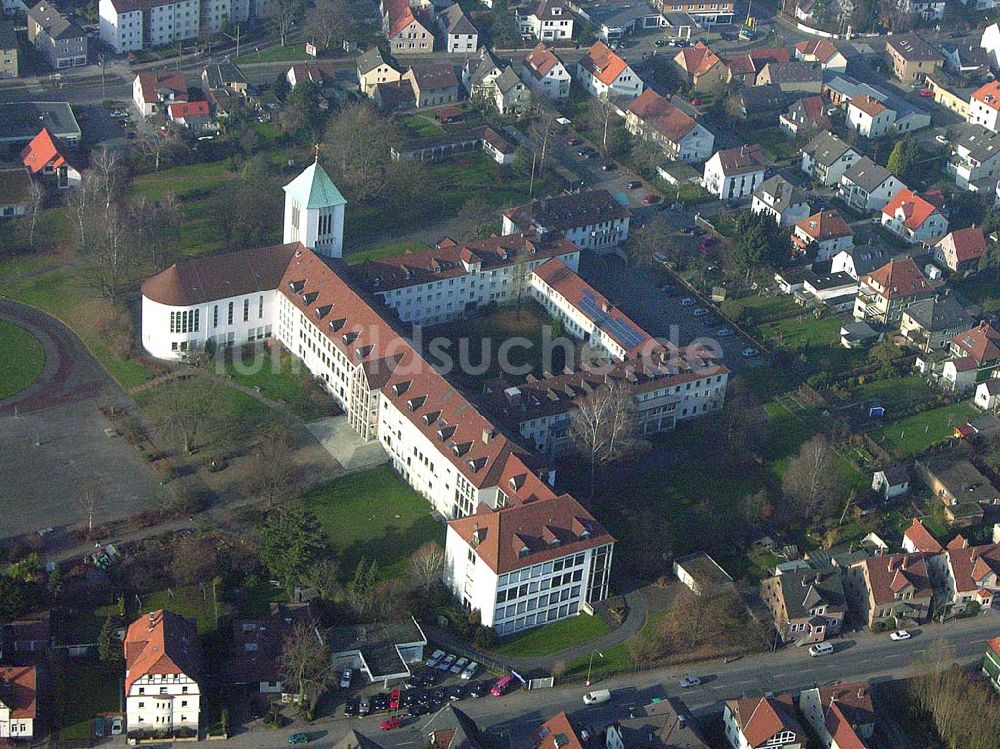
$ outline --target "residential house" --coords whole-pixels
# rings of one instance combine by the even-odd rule
[[[895,326],[900,323],[903,311],[922,300],[933,296],[933,289],[911,257],[905,257],[899,260],[891,260],[881,267],[861,277],[861,286],[858,292],[854,312],[854,318],[859,321],[865,321],[875,325]]]
[[[933,536],[919,519],[913,518],[910,525],[904,532],[901,546],[905,552],[913,554],[917,553],[936,554],[943,552],[944,548]]]
[[[891,134],[895,118],[895,111],[889,108],[877,99],[868,95],[860,95],[849,102],[847,108],[847,125],[861,136],[876,139]]]
[[[238,619],[233,622],[231,642],[229,652],[222,665],[221,673],[224,683],[247,686],[258,695],[275,696],[292,691],[283,684],[279,665],[285,640],[294,627],[314,625],[309,603],[271,603],[268,616],[256,619]]]
[[[568,40],[572,38],[574,19],[567,6],[562,0],[541,0],[525,14],[518,11],[516,18],[522,36],[529,36],[541,41]]]
[[[391,55],[429,53],[433,51],[434,43],[434,35],[432,31],[433,22],[424,10],[412,8],[408,0],[381,0],[382,28],[389,43],[389,50]]]
[[[945,574],[944,578],[947,603],[955,613],[962,613],[969,610],[970,604],[988,610],[992,608],[994,601],[1000,601],[1000,544],[993,543],[976,546],[969,545],[960,535],[945,549]]]
[[[945,69],[957,75],[974,79],[984,75],[990,72],[990,63],[988,53],[978,44],[964,40],[960,42],[942,44],[940,49],[944,57],[944,65]]]
[[[936,261],[957,275],[962,275],[974,272],[978,269],[979,263],[986,250],[986,240],[982,227],[973,226],[962,229],[954,230],[950,232],[934,245],[934,257]]]
[[[777,121],[779,115],[784,110],[787,97],[778,84],[765,84],[741,89],[738,95],[739,99],[740,115],[743,119],[756,121],[762,124],[770,125]]]
[[[880,495],[884,502],[909,493],[909,472],[905,465],[898,463],[874,472],[871,487],[872,491]]]
[[[826,104],[821,96],[816,95],[794,100],[786,112],[779,117],[779,123],[782,129],[791,135],[796,136],[810,133],[819,130],[828,131],[832,126],[825,112]]]
[[[630,709],[627,717],[614,722],[605,729],[604,749],[709,749],[709,745],[699,726],[698,722],[679,698],[668,697],[644,706]]]
[[[317,62],[315,63],[292,64],[286,73],[286,79],[291,89],[295,88],[299,83],[307,81],[315,85],[321,93],[326,94],[332,91],[336,86],[337,71],[329,62]]]
[[[707,92],[721,92],[729,83],[729,70],[725,63],[706,45],[699,40],[693,47],[688,47],[681,50],[674,56],[674,62],[682,71],[688,84],[698,91]]]
[[[820,132],[802,149],[801,166],[802,171],[824,185],[830,187],[839,184],[846,170],[861,158],[859,154],[846,143],[829,132]]]
[[[449,703],[419,727],[426,737],[424,744],[431,749],[484,749],[484,743],[476,723],[463,712]]]
[[[717,151],[705,164],[703,182],[706,189],[724,201],[735,200],[751,196],[754,191],[764,180],[766,164],[762,150],[756,143],[735,148]]]
[[[949,77],[938,72],[926,77],[926,88],[933,93],[933,102],[957,114],[963,119],[967,119],[969,114],[969,101],[972,93],[977,87],[966,87],[963,81]]]
[[[1000,24],[994,23],[986,27],[983,32],[980,41],[980,46],[986,51],[991,67],[996,68],[1000,68]]]
[[[806,271],[802,278],[802,286],[801,293],[803,298],[828,308],[837,314],[848,311],[853,307],[858,289],[858,281],[845,272],[834,273],[826,272],[818,273],[810,269]],[[858,330],[849,328],[847,333],[850,339],[852,333],[856,334]]]
[[[904,627],[906,622],[923,622],[929,618],[933,591],[928,570],[928,555],[920,553],[910,554],[903,553],[874,556],[851,564],[848,569],[847,580],[850,590],[849,599],[853,596],[868,626],[873,628],[886,627]]]
[[[240,68],[234,63],[228,60],[208,64],[201,72],[202,88],[211,106],[216,117],[225,117],[251,100],[253,95],[249,83]]]
[[[50,66],[56,70],[86,65],[88,60],[88,42],[86,34],[80,26],[69,20],[52,4],[47,0],[42,0],[29,10],[27,22],[29,41],[40,51]]]
[[[986,642],[985,652],[981,665],[981,671],[987,678],[998,693],[1000,693],[1000,637],[996,637]]]
[[[453,3],[438,14],[438,24],[441,30],[445,44],[445,52],[467,54],[474,52],[478,47],[478,31],[458,3]]]
[[[793,249],[799,252],[815,252],[815,260],[820,261],[828,260],[843,250],[853,245],[854,234],[850,227],[835,209],[819,212],[800,221],[794,227],[792,238]]]
[[[788,692],[776,695],[725,701],[723,717],[725,738],[734,749],[805,749],[807,737],[795,715],[794,699]]]
[[[459,82],[450,64],[426,64],[412,67],[404,73],[401,80],[410,82],[413,89],[417,108],[431,107],[458,101],[459,95]]]
[[[792,226],[808,216],[810,212],[810,207],[805,195],[796,187],[778,174],[764,181],[754,192],[750,209],[755,213],[767,213],[781,226]]]
[[[558,232],[580,249],[591,250],[603,254],[622,244],[628,237],[631,212],[614,198],[606,189],[589,190],[553,197],[548,197],[503,210],[502,235],[521,233],[528,235],[545,236],[551,232]]]
[[[30,653],[43,653],[48,650],[52,642],[51,625],[51,616],[48,610],[27,614],[0,626],[0,660],[10,661],[19,658],[19,654]]]
[[[847,608],[840,570],[836,566],[817,570],[809,567],[784,571],[761,582],[761,597],[771,613],[774,624],[784,642],[815,643],[840,634]]]
[[[710,597],[734,589],[733,579],[711,556],[704,552],[696,552],[674,560],[672,567],[673,574],[696,595]]]
[[[133,83],[133,100],[142,116],[150,116],[157,113],[163,113],[167,106],[174,102],[188,102],[188,89],[184,71],[174,71],[145,72],[137,75]]]
[[[832,259],[831,266],[831,273],[845,272],[853,278],[857,280],[887,263],[892,258],[892,254],[884,247],[870,245],[857,245],[849,247],[836,254]]]
[[[929,112],[911,103],[888,87],[879,88],[856,80],[842,73],[836,73],[825,76],[822,91],[829,99],[831,104],[846,109],[850,102],[866,96],[877,101],[895,113],[892,123],[895,133],[914,132],[929,126],[932,120]]]
[[[414,90],[410,80],[400,80],[375,84],[372,99],[376,107],[383,113],[389,113],[394,111],[413,108],[415,104]]]
[[[1000,130],[1000,81],[993,80],[985,84],[970,95],[968,122],[977,124],[993,132]]]
[[[755,85],[777,84],[786,95],[798,95],[819,94],[822,88],[823,80],[823,71],[819,63],[808,62],[797,60],[784,63],[768,62],[756,77]]]
[[[862,157],[845,170],[840,180],[839,197],[851,208],[861,213],[866,214],[881,210],[895,194],[906,187],[896,176],[867,157]]]
[[[964,189],[988,193],[992,190],[1000,172],[1000,133],[988,130],[980,125],[970,124],[963,127],[952,137],[951,148],[952,155],[946,164],[947,170],[954,174],[956,185]]]
[[[642,80],[623,59],[616,54],[602,41],[596,41],[577,65],[577,79],[593,96],[614,98],[618,96],[633,98],[642,93],[644,85]]]
[[[794,47],[796,59],[819,64],[824,71],[829,70],[835,72],[846,72],[847,64],[847,59],[829,39],[816,38],[799,41]]]
[[[34,190],[30,174],[25,168],[0,169],[0,218],[6,218],[24,215],[30,212],[34,203]]]
[[[493,99],[495,90],[495,81],[509,65],[485,46],[480,52],[479,57],[472,57],[468,58],[462,68],[461,75],[462,84],[468,93],[469,99],[473,101],[488,101]]]
[[[564,64],[555,52],[540,41],[524,59],[521,68],[521,77],[535,95],[556,100],[568,98],[572,79]]]
[[[494,82],[494,97],[493,102],[496,109],[502,114],[520,114],[528,110],[531,98],[531,91],[516,73],[512,67],[508,65]]]
[[[35,138],[21,152],[20,157],[26,168],[34,175],[42,175],[51,179],[57,188],[62,189],[79,186],[81,179],[81,175],[77,168],[70,163],[60,150],[56,142],[47,129],[43,128]]]
[[[955,335],[951,342],[951,351],[955,360],[966,360],[971,364],[971,368],[975,382],[979,382],[991,377],[993,372],[1000,367],[1000,333],[987,322],[982,322],[975,327]]]
[[[881,215],[881,225],[894,234],[912,244],[934,244],[937,240],[948,232],[948,221],[934,204],[907,188],[903,188],[883,207]]]
[[[0,739],[11,741],[29,741],[35,738],[35,721],[37,717],[37,698],[38,680],[35,666],[0,666]]]
[[[708,4],[691,0],[653,0],[653,6],[666,17],[674,16],[679,14],[690,16],[698,26],[710,28],[716,25],[732,24],[734,16],[734,3],[726,0],[716,4]]]
[[[22,147],[36,137],[40,129],[45,128],[62,143],[74,145],[79,143],[81,135],[80,127],[74,115],[70,104],[64,101],[20,101],[16,102],[0,102],[0,144],[18,144]]]
[[[606,597],[613,551],[614,539],[580,504],[567,494],[539,501],[512,505],[492,513],[475,515],[449,521],[446,544],[445,583],[469,610],[480,610],[484,626],[490,626],[501,636],[580,614],[590,604]],[[510,487],[504,484],[504,491],[520,486],[532,476],[530,472],[509,476]]]
[[[945,509],[945,515],[949,522],[957,527],[963,527],[981,523],[984,517],[984,507],[1000,503],[1000,493],[984,475],[967,459],[953,461],[945,458],[938,458],[924,461],[918,461],[916,465],[918,472],[933,494],[940,499]]]
[[[714,145],[714,135],[671,100],[667,100],[651,89],[647,89],[627,105],[625,116],[625,129],[633,135],[656,143],[670,159],[683,162],[693,162],[705,160],[711,156]]]
[[[359,57],[357,61],[357,72],[360,89],[369,97],[373,96],[377,84],[395,82],[401,79],[402,73],[385,58],[377,45],[373,46]]]
[[[539,727],[532,733],[531,740],[534,749],[584,749],[590,738],[589,732],[581,725],[571,720],[564,710],[553,716]]]
[[[948,348],[953,337],[968,327],[969,317],[953,295],[947,294],[940,296],[921,300],[903,311],[900,327],[900,333],[922,352],[928,353]]]
[[[175,102],[168,105],[167,110],[168,119],[172,122],[193,131],[199,131],[208,128],[212,125],[212,120],[210,107],[208,101],[192,101],[190,102]]]
[[[760,48],[734,55],[727,56],[724,60],[725,64],[729,70],[729,78],[732,83],[743,86],[754,86],[756,78],[765,65],[771,62],[786,63],[791,61],[789,49],[785,47],[779,48]]]
[[[19,77],[19,47],[13,23],[0,17],[0,79]]]
[[[894,76],[905,84],[922,82],[928,74],[931,74],[943,64],[943,58],[939,51],[923,39],[914,33],[907,33],[886,37],[885,48],[893,69]]]
[[[996,411],[1000,405],[1000,378],[994,376],[989,379],[979,383],[976,387],[974,399],[974,405],[979,408],[985,411],[990,412]]]
[[[160,609],[143,615],[129,626],[124,642],[126,672],[125,689],[127,731],[161,732],[198,731],[200,708],[201,649],[195,624],[167,610]]]
[[[875,712],[871,694],[871,688],[868,682],[838,684],[834,686],[804,689],[799,696],[799,709],[819,739],[823,749],[864,749],[869,746],[875,729]]]

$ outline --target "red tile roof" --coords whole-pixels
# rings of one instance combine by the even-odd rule
[[[183,674],[195,680],[200,672],[201,654],[197,630],[191,622],[170,611],[161,609],[139,617],[128,627],[124,643],[126,667],[125,694],[129,693],[132,685],[140,678],[148,675]]]
[[[859,95],[849,101],[849,105],[861,111],[874,118],[888,108],[880,101],[868,95]]]
[[[297,64],[290,66],[296,83],[300,83],[304,81],[309,81],[323,87],[325,84],[334,80],[336,72],[330,63],[315,63]]]
[[[409,3],[409,0],[384,0],[383,5],[385,13],[388,18],[388,26],[387,37],[391,39],[396,36],[408,26],[412,23],[417,20]]]
[[[969,330],[954,336],[952,340],[957,347],[964,352],[967,357],[971,357],[979,365],[1000,358],[1000,332],[993,328],[989,323],[984,322]]]
[[[895,600],[894,596],[909,585],[914,589],[913,598],[930,599],[932,592],[926,561],[926,555],[922,553],[907,554],[899,553],[868,558],[862,562],[867,570],[870,590],[876,604],[890,604]]]
[[[913,518],[911,524],[903,534],[904,538],[910,540],[915,551],[919,552],[938,553],[943,550],[941,545],[929,532],[919,519]]]
[[[774,736],[783,731],[791,731],[803,739],[804,733],[795,716],[793,697],[788,693],[782,693],[773,697],[746,698],[737,700],[728,700],[726,703],[735,717],[740,730],[750,747],[754,748],[763,746]]]
[[[790,62],[790,54],[788,48],[782,47],[780,48],[762,48],[751,50],[745,53],[726,57],[725,62],[733,75],[745,75],[759,72],[769,62]]]
[[[801,41],[794,46],[797,51],[803,58],[813,57],[819,62],[824,63],[838,53],[836,46],[828,40],[824,39],[810,39]]]
[[[485,510],[471,516],[449,521],[448,526],[474,548],[478,556],[496,573],[500,574],[584,550],[613,543],[614,538],[571,496],[565,494],[542,501],[534,501],[494,511]],[[500,488],[506,493],[510,483],[504,483]]]
[[[903,188],[883,207],[882,214],[895,218],[901,217],[906,227],[914,231],[918,230],[933,213],[937,212],[937,208],[930,202],[907,188]]]
[[[1000,110],[1000,81],[993,80],[987,83],[972,93],[971,98],[979,101],[993,109]]]
[[[955,582],[956,592],[973,592],[982,587],[984,578],[992,574],[1000,575],[1000,544],[986,544],[986,545],[957,549],[950,549],[946,552]]]
[[[927,292],[932,288],[912,258],[906,257],[899,260],[893,260],[863,277],[863,281],[876,288],[882,297],[886,299],[903,298]]]
[[[188,90],[185,76],[182,71],[161,71],[141,73],[138,76],[143,99],[147,103],[152,104],[159,103],[164,97],[159,96],[158,92],[165,92],[172,93],[174,100],[187,100]]]
[[[33,174],[37,174],[46,167],[58,168],[66,163],[49,131],[44,127],[22,151],[20,155],[23,163]]]
[[[635,115],[638,119],[661,133],[673,143],[680,143],[683,139],[696,125],[695,120],[672,103],[651,89],[647,89],[629,104],[627,110]]]
[[[813,240],[819,242],[847,236],[853,236],[853,232],[847,223],[836,210],[829,210],[819,212],[802,220],[796,224],[796,228],[807,235]]]
[[[604,84],[611,86],[628,66],[626,62],[616,54],[602,41],[596,41],[582,59],[579,64]]]
[[[838,749],[866,749],[866,746],[844,714],[837,702],[832,702],[826,712],[825,723],[827,730],[833,738]]]
[[[10,718],[15,719],[35,719],[37,711],[37,674],[35,666],[1,666],[0,671],[0,701],[10,709]]]
[[[823,98],[819,94],[803,98],[801,102],[806,118],[820,126],[830,128],[830,122],[825,112],[826,104]]]
[[[739,147],[721,150],[717,152],[712,158],[719,157],[720,164],[724,175],[729,176],[765,170],[766,163],[761,146],[757,144],[750,144]]]
[[[177,119],[200,116],[205,117],[210,116],[210,109],[207,101],[196,101],[194,102],[178,102],[169,105],[168,110],[170,117]]]
[[[555,715],[539,727],[532,735],[533,744],[536,749],[584,749],[584,744],[564,711]]]
[[[694,78],[705,74],[722,60],[705,44],[699,41],[695,46],[683,49],[675,56],[674,61]]]
[[[543,78],[557,65],[561,63],[557,55],[543,43],[539,42],[524,59],[529,68],[537,78]]]
[[[982,227],[971,226],[967,228],[954,230],[941,239],[938,243],[946,248],[953,248],[958,263],[965,263],[977,260],[986,252],[986,241]]]
[[[1000,658],[1000,636],[987,641],[986,646],[995,654]]]

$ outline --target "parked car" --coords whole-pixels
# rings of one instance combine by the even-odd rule
[[[657,39],[654,43],[655,48],[656,47],[663,47],[667,43],[666,40],[662,39]]]
[[[701,237],[706,235],[706,230],[699,227],[694,227],[692,231],[692,235],[696,237]]]
[[[486,695],[490,690],[489,684],[484,681],[480,681],[471,685],[469,692],[470,696],[477,699]]]
[[[613,162],[605,162],[600,168],[604,171],[613,171],[617,169],[617,164]]]
[[[478,668],[478,664],[474,661],[470,661],[460,675],[460,678],[464,680],[470,680],[475,674]]]
[[[110,731],[111,735],[121,735],[123,732],[123,718],[116,716],[111,719],[111,724]]]
[[[687,676],[680,680],[679,684],[683,688],[688,688],[698,686],[701,684],[700,679],[696,676]]]
[[[902,641],[907,640],[911,638],[911,634],[906,630],[898,630],[890,633],[890,639],[894,641]]]
[[[948,138],[943,134],[939,134],[935,137],[935,141],[943,145],[947,145],[949,142]]]
[[[368,697],[363,697],[360,701],[358,709],[358,716],[363,717],[369,715],[372,711],[371,702]]]
[[[736,36],[738,35],[731,32],[723,32],[721,35],[721,39],[724,41],[737,41],[738,37]]]
[[[372,695],[371,702],[372,712],[381,712],[389,709],[389,696],[383,693]]]
[[[579,138],[573,137],[567,138],[567,145],[572,147],[579,146],[582,142]]]
[[[745,358],[753,358],[759,355],[759,352],[755,348],[749,347],[742,350],[741,355]]]
[[[657,262],[662,263],[666,263],[668,260],[667,256],[663,253],[659,252],[653,253],[653,259]]]
[[[606,689],[602,689],[598,690],[594,690],[583,695],[583,701],[585,705],[592,705],[607,702],[611,699],[611,692]]]
[[[340,686],[341,689],[346,689],[350,687],[353,673],[351,669],[346,669],[341,673]]]
[[[660,201],[661,197],[658,195],[653,193],[649,193],[643,198],[642,202],[646,205],[651,205]]]
[[[396,688],[392,690],[389,696],[389,709],[394,710],[399,709],[400,699],[400,690]]]
[[[468,658],[462,657],[457,660],[450,668],[451,673],[456,674],[460,674],[464,669],[468,662]]]
[[[345,716],[353,716],[359,714],[360,702],[359,698],[349,698],[345,703],[344,710]]]
[[[686,297],[682,299],[681,298],[680,303],[682,307],[687,307],[691,306],[695,304],[695,300],[690,297]]]
[[[431,668],[435,668],[439,663],[445,656],[445,652],[441,650],[435,650],[425,663],[425,665]]]
[[[459,684],[451,687],[448,691],[447,696],[450,701],[459,701],[463,699],[467,696],[468,691],[466,685]]]
[[[706,308],[698,307],[693,312],[694,317],[701,317],[710,313]]]
[[[402,727],[402,720],[397,717],[394,717],[383,720],[380,724],[380,730],[386,731],[398,729]]]
[[[309,739],[308,734],[301,732],[297,732],[288,736],[287,740],[288,744],[303,744],[308,743]]]
[[[826,642],[822,642],[810,646],[808,652],[811,657],[818,657],[834,653],[834,646],[830,643]]]
[[[627,183],[627,189],[638,189],[642,187],[642,182],[637,180],[632,180]]]
[[[734,335],[734,331],[731,329],[723,327],[716,331],[715,335],[719,337],[728,337]]]
[[[497,697],[502,696],[515,688],[516,682],[515,676],[507,675],[498,680],[490,691],[491,695]]]
[[[429,701],[433,703],[438,704],[445,702],[447,700],[448,694],[447,689],[443,688],[438,688],[429,694]]]
[[[928,89],[923,89],[918,92],[918,96],[925,98],[930,98],[934,96],[934,92]]]
[[[426,714],[430,711],[428,707],[420,703],[416,703],[409,708],[408,713],[409,717],[418,717]]]
[[[453,654],[448,654],[441,662],[438,666],[438,670],[444,672],[448,672],[451,666],[455,661],[457,657]]]

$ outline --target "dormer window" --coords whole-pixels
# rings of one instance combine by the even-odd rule
[[[363,359],[371,353],[374,347],[374,346],[369,344],[358,348],[355,353],[358,359]]]
[[[300,280],[298,281],[293,281],[289,282],[289,288],[293,293],[297,293],[301,292],[305,285],[305,280]]]
[[[439,411],[429,412],[423,416],[424,424],[428,426],[435,422],[439,417],[442,411],[438,410]]]
[[[315,312],[318,319],[324,318],[332,309],[332,304],[326,304],[328,305],[323,305],[317,308]]]
[[[359,336],[359,332],[349,332],[344,335],[342,339],[345,345],[349,345],[355,341]]]
[[[307,305],[310,305],[316,301],[318,297],[319,293],[314,291],[302,295],[303,302]]]
[[[426,395],[422,395],[414,397],[408,400],[407,405],[410,411],[414,412],[424,405],[426,399]]]
[[[404,381],[393,384],[393,394],[398,397],[407,391],[410,385],[410,381]]]
[[[467,453],[471,447],[471,442],[466,442],[453,445],[453,452],[456,457],[460,457]]]
[[[339,318],[329,322],[328,326],[331,331],[335,332],[339,330],[344,326],[346,322],[346,318]]]
[[[468,464],[473,471],[473,472],[477,472],[485,466],[487,462],[487,457],[478,457],[468,461]]]

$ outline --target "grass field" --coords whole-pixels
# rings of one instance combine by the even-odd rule
[[[310,376],[301,362],[277,345],[270,351],[262,346],[258,348],[246,347],[237,352],[233,361],[226,361],[224,370],[235,382],[248,387],[257,388],[262,396],[286,404],[292,412],[304,420],[311,421],[330,415],[331,409],[310,398],[307,388]]]
[[[378,561],[381,578],[397,576],[404,572],[407,558],[427,541],[435,541],[443,546],[444,534],[442,526],[433,518],[428,501],[406,485],[390,467],[384,466],[364,472],[346,476],[322,488],[311,491],[303,499],[305,507],[317,517],[335,552],[342,558],[342,575],[349,580],[362,556]]]
[[[431,249],[430,245],[422,242],[405,242],[403,243],[391,244],[357,252],[352,252],[346,255],[346,262],[350,265],[360,264],[364,262],[393,257],[410,252],[422,252]]]
[[[734,298],[727,298],[721,305],[721,311],[728,317],[738,320],[742,318],[750,322],[756,317],[764,316],[781,315],[791,317],[797,315],[801,310],[794,302],[792,297],[784,295],[777,296],[757,295]]]
[[[581,643],[587,642],[610,632],[610,626],[600,617],[581,614],[543,627],[537,628],[503,641],[493,652],[499,656],[522,657],[532,657],[549,655]]]
[[[238,63],[246,64],[251,63],[278,62],[305,61],[314,61],[313,57],[305,53],[304,44],[291,43],[284,46],[276,46],[260,51],[254,51],[253,48],[245,47],[241,50],[242,54],[236,59]]]
[[[876,401],[887,408],[887,418],[894,418],[893,410],[902,407],[929,400],[934,397],[934,393],[927,385],[923,377],[919,374],[912,374],[902,377],[897,377],[890,379],[869,381],[864,384],[852,388],[852,397],[857,401]]]
[[[925,452],[931,445],[951,437],[954,427],[963,424],[978,413],[972,406],[960,403],[927,411],[887,426],[873,434],[874,439],[898,459]]]
[[[8,321],[0,320],[0,349],[4,354],[0,361],[0,400],[21,392],[41,373],[45,360],[44,352],[40,342],[24,329]]]
[[[443,131],[441,127],[428,116],[414,113],[403,116],[399,118],[399,122],[409,131],[416,136],[422,137],[440,135]]]
[[[213,599],[212,585],[209,581],[205,586],[204,592],[196,585],[164,589],[142,597],[141,611],[134,612],[134,617],[161,609],[166,609],[187,619],[195,619],[199,633],[203,635],[214,632],[217,627],[218,619],[229,613],[228,605],[221,601],[216,605]]]

